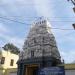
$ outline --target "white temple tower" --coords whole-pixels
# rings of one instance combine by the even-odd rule
[[[51,31],[51,26],[49,22],[45,19],[41,19],[41,20],[34,23],[33,24],[27,37],[25,40],[23,48],[23,52],[20,54],[20,58],[18,62],[19,67],[20,66],[19,69],[22,67],[20,65],[25,65],[26,67],[23,68],[26,68],[28,66],[26,65],[32,65],[37,64],[35,65],[39,64],[38,67],[43,67],[56,66],[56,65],[61,63],[61,59],[60,54],[58,50],[55,38]],[[18,75],[22,75],[22,72],[21,74],[19,73]]]
[[[28,35],[27,39],[25,40],[23,49],[24,51],[24,59],[35,57],[50,56],[51,56],[57,59],[60,59],[60,55],[56,44],[55,38],[51,31],[51,26],[47,20],[40,20],[39,22],[35,22],[32,26]]]

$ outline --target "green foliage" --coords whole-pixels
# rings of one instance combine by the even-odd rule
[[[19,48],[12,44],[12,43],[8,43],[4,45],[3,49],[7,51],[9,51],[15,54],[19,54],[20,52]]]

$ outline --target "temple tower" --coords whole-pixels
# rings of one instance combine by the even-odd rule
[[[52,34],[51,30],[51,26],[49,22],[45,19],[39,19],[41,20],[34,23],[33,24],[31,27],[30,31],[26,39],[25,40],[23,48],[23,52],[20,53],[20,55],[18,63],[18,75],[33,75],[35,74],[34,71],[36,72],[37,69],[43,67],[49,67],[56,66],[61,63],[61,59],[60,54],[58,50],[54,35]]]

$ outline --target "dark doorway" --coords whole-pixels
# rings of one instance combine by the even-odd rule
[[[33,71],[33,75],[38,75],[38,68],[35,68]]]
[[[57,66],[57,61],[53,61],[52,64],[52,66]]]
[[[38,65],[28,65],[26,68],[26,74],[24,75],[38,75],[38,67],[39,69]]]

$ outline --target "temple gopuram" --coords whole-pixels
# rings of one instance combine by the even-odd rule
[[[17,75],[37,75],[37,70],[40,68],[49,67],[58,66],[56,65],[61,64],[61,60],[60,53],[59,53],[55,38],[52,32],[51,31],[51,26],[49,22],[45,19],[39,19],[41,20],[34,22],[36,23],[33,23],[31,27],[28,35],[26,39],[25,40],[23,48],[23,51],[20,53],[19,60],[17,63],[18,65],[18,71]]]

